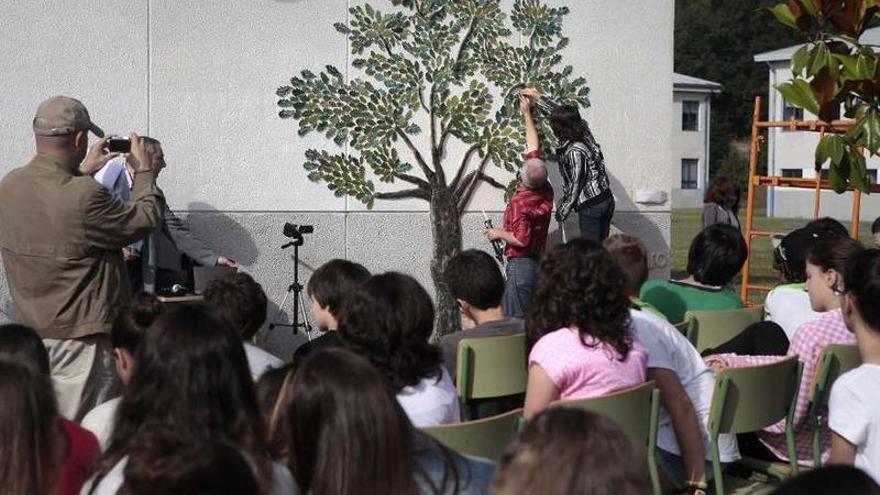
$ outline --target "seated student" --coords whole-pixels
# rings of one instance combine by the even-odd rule
[[[254,380],[258,379],[260,375],[269,369],[278,368],[284,364],[282,360],[257,346],[251,343],[254,337],[265,321],[267,312],[267,298],[260,284],[255,281],[250,275],[242,272],[237,272],[212,281],[206,287],[203,296],[205,302],[218,308],[240,333],[244,346],[250,371]]]
[[[319,267],[311,276],[307,285],[307,289],[311,304],[311,315],[314,326],[324,334],[298,347],[294,353],[292,361],[295,365],[301,362],[309,355],[321,349],[339,345],[339,337],[336,331],[338,326],[338,315],[346,299],[355,289],[359,285],[370,277],[370,272],[361,264],[341,259],[334,259]]]
[[[633,306],[641,310],[649,312],[665,320],[665,315],[652,305],[638,297],[642,286],[648,279],[649,272],[647,256],[647,250],[641,240],[636,237],[624,234],[614,234],[603,241],[603,245],[624,273],[626,281],[626,291]]]
[[[835,236],[840,237],[848,237],[848,232],[844,226],[832,218],[821,218],[808,223],[805,227],[797,229],[786,235],[773,251],[774,268],[780,272],[781,283],[769,292],[764,303],[765,321],[775,322],[783,329],[789,342],[793,340],[796,329],[804,323],[817,319],[822,315],[812,310],[805,288],[806,275],[805,271],[806,253],[818,239]]]
[[[460,418],[459,402],[451,379],[443,364],[440,350],[427,341],[433,331],[434,310],[431,298],[422,286],[412,277],[394,272],[373,276],[354,290],[339,316],[339,334],[345,347],[365,357],[382,373],[412,423],[419,427],[458,422]]]
[[[459,455],[417,430],[387,385],[386,378],[366,359],[340,347],[320,351],[306,360],[286,386],[286,410],[288,438],[289,466],[301,492],[316,495],[399,494],[420,494],[474,495],[485,493],[494,471],[494,463]]]
[[[116,369],[123,384],[128,384],[135,363],[134,356],[144,334],[155,319],[164,309],[163,304],[151,293],[142,292],[135,295],[131,305],[120,312],[113,321],[110,334],[110,340],[114,350]],[[114,426],[116,413],[121,397],[117,397],[98,406],[87,413],[81,422],[82,426],[96,435],[102,450],[106,450]]]
[[[265,432],[257,404],[252,380],[239,333],[217,309],[205,304],[192,304],[170,308],[159,316],[144,336],[136,357],[137,361],[118,407],[115,426],[108,448],[99,464],[95,475],[83,490],[83,494],[112,495],[128,483],[127,475],[156,457],[151,448],[156,438],[173,438],[187,444],[210,440],[220,441],[234,447],[245,456],[255,473],[261,494],[278,495],[294,493],[294,483],[286,467],[272,462],[267,451]]]
[[[457,301],[465,329],[445,336],[441,339],[440,343],[446,368],[454,378],[457,370],[457,357],[459,341],[466,338],[495,337],[523,333],[524,329],[523,320],[506,316],[501,306],[505,288],[504,279],[495,260],[487,253],[477,250],[468,250],[459,254],[448,262],[443,278],[453,296]]]
[[[805,465],[812,465],[812,425],[808,416],[809,394],[816,372],[821,349],[830,344],[855,344],[855,338],[847,329],[841,310],[842,296],[845,285],[843,275],[847,260],[861,252],[862,248],[858,242],[848,237],[832,237],[820,240],[808,252],[806,264],[807,280],[806,285],[813,310],[824,314],[821,318],[804,324],[797,331],[788,351],[787,356],[797,355],[803,366],[803,372],[793,419],[798,462]],[[740,435],[739,448],[744,455],[772,461],[788,460],[785,433],[786,424],[784,419],[756,434]],[[780,360],[780,356],[756,356],[732,354],[720,354],[707,357],[707,362],[718,370],[728,367],[751,366],[771,363]],[[823,458],[827,458],[830,448],[830,434],[825,416],[820,417],[821,442]]]
[[[526,319],[529,371],[524,411],[528,420],[555,400],[595,397],[637,385],[645,381],[647,351],[630,333],[630,302],[624,288],[622,271],[599,243],[582,237],[553,248],[541,264],[536,283],[533,306]]]
[[[9,414],[18,414],[22,416],[18,420],[0,419],[0,451],[10,447],[15,451],[0,454],[0,462],[10,469],[21,460],[20,470],[0,469],[0,473],[9,472],[12,478],[9,483],[26,483],[44,485],[40,491],[18,490],[5,483],[0,486],[5,493],[26,494],[33,493],[63,495],[77,495],[90,474],[100,455],[100,448],[94,435],[74,422],[60,416],[50,377],[49,357],[42,341],[35,331],[25,325],[0,325],[0,362],[8,362],[26,368],[33,376],[23,376],[20,371],[0,371],[0,377],[19,379],[24,383],[14,384],[7,382],[12,389],[6,390],[17,398],[0,397],[0,409]],[[32,388],[27,397],[14,393],[13,389],[24,385]],[[30,447],[32,458],[15,446]],[[27,481],[21,478],[27,474],[36,476]],[[33,461],[43,455],[44,464]],[[12,406],[19,406],[21,410],[16,412]],[[12,439],[21,439],[21,444],[15,443]],[[46,492],[46,486],[55,487]]]
[[[859,367],[840,376],[833,386],[829,403],[829,424],[832,434],[830,463],[854,465],[864,470],[880,484],[880,390],[877,385],[880,381],[880,249],[869,249],[850,259],[847,264],[845,275],[845,294],[843,306],[843,316],[849,329],[855,334],[862,361]]]
[[[657,307],[666,317],[669,322],[676,323],[683,321],[685,313],[689,310],[721,310],[742,308],[743,304],[738,294],[729,286],[746,261],[747,253],[745,242],[738,229],[725,224],[714,224],[704,229],[694,238],[689,249],[687,271],[688,277],[682,280],[650,280],[643,285],[640,293],[641,299]]]
[[[22,363],[0,359],[0,457],[2,464],[0,471],[0,492],[7,494],[51,495],[57,493],[77,494],[79,487],[70,487],[66,490],[56,490],[56,479],[61,463],[57,457],[58,444],[65,444],[59,425],[57,406],[53,388],[47,374],[37,372]]]
[[[513,442],[509,445],[500,462],[497,474],[490,487],[491,495],[572,495],[642,495],[651,493],[651,485],[643,452],[633,446],[623,431],[608,417],[591,412],[570,408],[553,408],[542,412],[529,421]]]

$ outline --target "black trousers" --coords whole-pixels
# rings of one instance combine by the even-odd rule
[[[751,325],[730,340],[714,348],[707,349],[702,352],[703,356],[716,354],[733,353],[741,355],[774,355],[783,356],[787,354],[790,343],[783,329],[776,323],[769,321],[763,321]]]
[[[609,192],[606,198],[594,204],[588,206],[582,205],[578,207],[578,217],[581,237],[587,238],[601,243],[609,234],[612,219],[616,206],[615,199]]]

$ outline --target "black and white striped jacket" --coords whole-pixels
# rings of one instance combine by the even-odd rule
[[[582,138],[577,141],[564,141],[556,150],[556,157],[561,175],[563,179],[562,197],[557,206],[558,215],[565,219],[572,210],[576,210],[582,203],[588,205],[599,200],[600,196],[605,196],[609,188],[609,181],[605,170],[604,157],[600,148],[589,128],[586,121],[582,121],[586,130]],[[537,103],[538,107],[549,114],[559,107],[558,103],[542,95]]]

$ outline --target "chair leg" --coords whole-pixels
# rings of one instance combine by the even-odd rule
[[[725,495],[724,486],[722,465],[720,459],[720,454],[717,442],[717,439],[713,439],[711,443],[711,448],[714,480],[716,489],[715,492],[718,495]]]

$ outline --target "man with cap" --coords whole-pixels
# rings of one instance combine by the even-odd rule
[[[546,246],[554,193],[549,181],[545,164],[539,157],[539,137],[532,117],[528,97],[520,95],[520,106],[523,117],[526,134],[526,159],[519,171],[520,185],[506,207],[502,229],[493,228],[487,229],[486,236],[489,241],[501,240],[506,243],[505,254],[507,261],[506,273],[507,278],[503,300],[503,311],[508,317],[523,318],[530,303],[532,289],[537,272],[540,257]]]
[[[9,173],[0,182],[0,248],[18,322],[31,326],[39,332],[49,352],[53,381],[58,395],[60,412],[70,419],[78,420],[90,409],[113,396],[118,386],[108,334],[115,310],[129,303],[130,291],[122,253],[122,247],[146,236],[160,224],[164,198],[155,184],[155,173],[141,138],[134,134],[128,159],[135,171],[132,202],[125,202],[115,197],[88,175],[101,167],[116,154],[106,152],[107,137],[91,120],[83,103],[70,97],[54,96],[39,105],[33,123],[37,153],[28,164]],[[88,147],[88,131],[101,138],[92,147]]]

